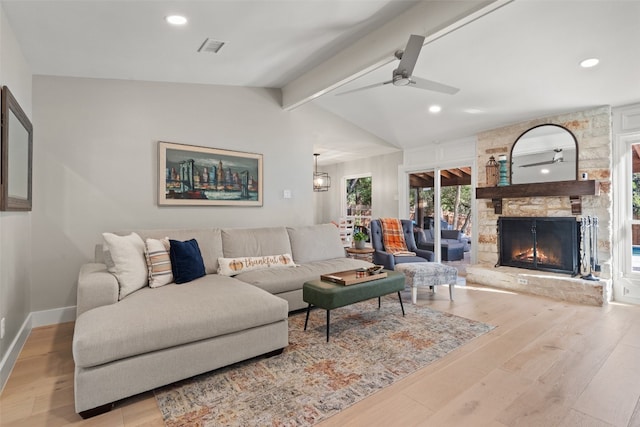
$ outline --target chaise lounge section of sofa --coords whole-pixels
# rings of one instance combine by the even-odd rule
[[[196,239],[201,253],[206,274],[187,283],[179,284],[172,283],[156,288],[144,287],[120,298],[121,285],[105,264],[102,245],[96,249],[96,262],[82,265],[78,281],[76,322],[73,341],[73,353],[75,365],[75,409],[84,418],[109,410],[112,402],[183,379],[254,357],[281,352],[288,344],[288,312],[306,307],[302,299],[302,286],[304,282],[318,278],[320,274],[372,266],[367,262],[345,257],[338,229],[329,223],[317,226],[180,230],[143,230],[136,232],[142,239],[167,237],[181,241]],[[232,258],[272,256],[290,253],[296,265],[290,268],[268,268],[244,272],[232,276],[218,274],[219,260]]]

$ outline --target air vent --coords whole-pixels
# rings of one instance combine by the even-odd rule
[[[209,53],[218,53],[219,50],[224,46],[225,42],[207,38],[202,44],[198,50],[198,52]]]

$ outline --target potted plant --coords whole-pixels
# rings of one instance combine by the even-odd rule
[[[368,236],[363,232],[361,231],[355,231],[353,235],[353,239],[355,243],[355,248],[358,249],[364,249],[365,247],[365,243]]]

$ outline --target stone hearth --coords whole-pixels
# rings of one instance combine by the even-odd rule
[[[495,267],[491,265],[478,264],[467,267],[466,283],[476,283],[503,289],[547,297],[558,300],[588,305],[603,306],[610,298],[612,280],[603,279],[596,281],[583,280],[578,276],[574,277],[564,274],[545,272],[540,272],[524,269],[509,267]]]

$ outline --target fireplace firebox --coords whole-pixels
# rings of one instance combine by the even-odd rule
[[[498,222],[499,265],[577,275],[579,271],[579,255],[580,241],[579,224],[574,217],[499,217]]]

